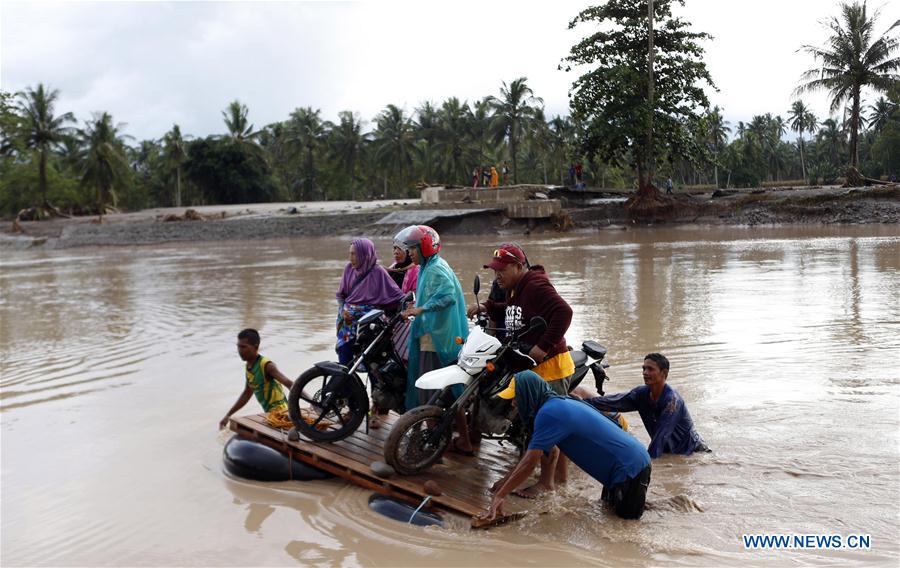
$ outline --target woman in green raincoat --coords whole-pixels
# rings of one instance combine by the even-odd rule
[[[412,261],[420,266],[417,286],[415,307],[409,308],[402,314],[406,317],[414,317],[410,333],[408,376],[406,399],[407,410],[427,403],[435,392],[416,389],[415,382],[422,374],[454,363],[462,346],[455,341],[457,337],[466,338],[468,334],[466,307],[462,288],[455,274],[448,264],[439,254],[441,246],[439,235],[432,227],[412,225],[398,233],[394,240],[395,244],[409,250]],[[462,385],[453,388],[457,397],[462,391]]]

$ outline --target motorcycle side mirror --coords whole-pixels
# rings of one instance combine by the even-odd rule
[[[479,294],[481,284],[480,281],[480,275],[476,274],[474,280],[473,289],[476,296],[477,298],[478,292]]]

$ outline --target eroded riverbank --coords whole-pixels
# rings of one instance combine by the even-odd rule
[[[782,188],[686,193],[677,193],[663,206],[637,214],[629,209],[626,201],[630,191],[561,191],[553,195],[563,203],[562,213],[549,219],[527,221],[507,219],[486,200],[482,212],[435,221],[435,227],[443,234],[526,235],[689,224],[767,226],[802,224],[900,224],[900,188],[894,186],[870,188]],[[378,223],[389,214],[398,211],[429,210],[418,200],[391,200],[376,202],[333,202],[196,207],[186,216],[187,209],[162,209],[106,215],[103,224],[96,223],[94,218],[58,218],[47,221],[24,221],[17,224],[4,223],[0,235],[0,247],[15,248],[43,247],[52,249],[91,246],[117,246],[186,241],[258,240],[285,237],[322,237],[360,234],[385,235],[400,227]],[[457,204],[462,212],[480,204],[468,202]],[[442,204],[445,209],[454,205]]]

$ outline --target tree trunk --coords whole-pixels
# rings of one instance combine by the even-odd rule
[[[355,189],[355,157],[352,157],[350,161],[350,181],[351,199],[356,202]]]
[[[800,136],[799,140],[800,144],[801,171],[803,180],[807,181],[806,169],[805,169],[804,146],[804,142],[802,136],[802,128],[800,131]]]
[[[181,207],[181,180],[180,165],[176,169],[176,184],[175,207]]]
[[[512,133],[512,129],[511,129],[509,138],[510,142],[510,150],[512,155],[513,169],[513,180],[514,184],[518,184],[518,180],[517,176],[518,172],[516,154],[516,147],[515,138]]]
[[[46,150],[42,148],[39,152],[39,184],[41,195],[41,207],[48,209],[49,207],[49,203],[47,197],[47,178],[46,173],[47,163]]]
[[[850,164],[851,168],[858,168],[858,136],[859,126],[860,104],[860,95],[859,88],[855,88],[852,99],[851,118],[850,149]]]

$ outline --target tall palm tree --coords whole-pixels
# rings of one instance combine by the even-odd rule
[[[544,184],[548,184],[547,168],[552,146],[552,134],[549,126],[546,120],[543,108],[537,108],[531,121],[531,128],[528,129],[527,134],[529,145],[535,157],[540,163],[543,181]]]
[[[841,17],[832,17],[827,25],[832,34],[825,47],[804,45],[801,49],[823,63],[820,67],[806,71],[801,77],[802,84],[796,89],[798,93],[824,89],[829,91],[832,112],[836,111],[845,101],[850,103],[850,170],[847,175],[849,184],[855,185],[862,181],[856,168],[858,164],[858,139],[860,127],[861,93],[864,86],[883,92],[900,79],[896,72],[900,67],[900,58],[892,56],[900,44],[897,37],[888,35],[900,24],[897,20],[880,36],[875,36],[874,26],[879,16],[878,9],[869,17],[865,3],[841,3]]]
[[[352,111],[340,111],[339,116],[339,124],[334,127],[331,132],[331,142],[330,147],[334,158],[340,170],[345,171],[349,179],[351,199],[356,200],[356,175],[357,165],[368,135],[362,132],[363,122]]]
[[[182,167],[187,160],[187,153],[184,139],[177,124],[173,124],[172,129],[164,135],[163,141],[164,145],[164,160],[168,170],[175,172],[176,187],[175,188],[175,207],[181,207],[181,200],[182,196],[181,185],[181,171]]]
[[[722,116],[720,107],[715,106],[705,115],[708,142],[713,150],[714,158],[714,179],[716,187],[719,187],[718,176],[719,154],[721,150],[727,142],[727,138],[730,131],[729,124]]]
[[[802,100],[796,100],[792,105],[788,121],[791,129],[799,134],[799,149],[800,155],[802,176],[805,181],[807,178],[804,151],[804,142],[803,135],[804,131],[812,133],[817,123],[817,119],[814,114]]]
[[[397,183],[403,185],[408,180],[416,152],[416,135],[413,123],[403,110],[390,103],[376,118],[376,128],[373,134],[373,140],[376,148],[375,153],[376,162],[384,173],[385,195],[387,195],[387,179],[390,174],[394,174]]]
[[[500,97],[490,97],[490,103],[494,112],[493,129],[496,141],[501,142],[505,139],[509,143],[511,158],[513,165],[513,182],[518,184],[517,153],[517,144],[523,130],[534,116],[536,110],[535,103],[543,105],[543,99],[533,96],[533,90],[527,86],[527,77],[521,77],[509,83],[509,87],[504,81],[500,90]]]
[[[876,134],[882,130],[899,106],[883,96],[877,99],[874,104],[869,107],[870,113],[868,117],[868,122],[872,131]]]
[[[471,131],[470,110],[468,104],[462,102],[456,97],[451,97],[444,102],[439,111],[437,138],[434,149],[438,157],[438,163],[450,182],[469,183],[469,175],[473,164],[480,162],[478,154],[470,142],[472,135]]]
[[[438,111],[430,101],[425,101],[416,111],[417,117],[416,124],[418,128],[418,134],[424,145],[424,151],[423,155],[425,180],[428,181],[432,180],[432,151],[436,140],[438,123]]]
[[[470,113],[468,117],[469,127],[473,143],[477,148],[477,157],[476,162],[481,165],[487,158],[490,143],[491,111],[491,96],[473,102]]]
[[[303,196],[306,200],[312,198],[316,183],[314,153],[318,148],[325,133],[325,128],[320,117],[320,109],[313,110],[310,106],[295,109],[291,114],[288,124],[288,140],[305,154]]]
[[[840,161],[840,156],[846,142],[845,135],[838,123],[833,117],[822,121],[818,136],[819,141],[828,154],[829,160],[831,165],[837,167]]]
[[[253,130],[253,125],[248,123],[249,108],[238,100],[233,100],[222,113],[224,122],[228,131],[228,137],[240,142],[255,140],[259,136],[259,132]]]
[[[41,196],[39,207],[47,211],[56,211],[48,202],[47,195],[47,171],[48,155],[53,148],[60,146],[72,132],[71,128],[64,125],[75,120],[74,116],[70,111],[54,117],[54,107],[60,92],[54,89],[48,89],[40,82],[35,90],[30,87],[16,95],[19,100],[19,110],[22,117],[23,140],[26,148],[37,151],[39,160],[39,185]]]
[[[550,145],[552,161],[552,167],[556,170],[559,175],[559,185],[565,185],[565,165],[574,149],[576,129],[569,117],[562,117],[558,115],[550,121],[549,126],[551,136],[550,141]]]
[[[106,112],[94,116],[94,120],[87,123],[85,128],[79,131],[79,136],[87,149],[81,183],[87,187],[93,187],[96,191],[96,200],[100,223],[102,221],[105,204],[111,200],[115,206],[117,200],[116,189],[123,189],[130,183],[132,174],[125,151],[125,147],[120,131],[123,125],[114,125],[110,114]]]

